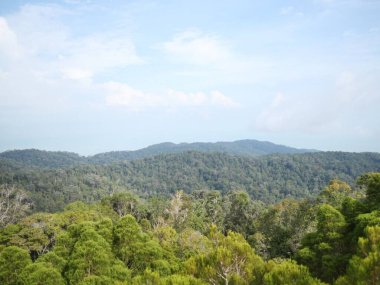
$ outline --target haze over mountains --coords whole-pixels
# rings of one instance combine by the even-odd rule
[[[34,149],[16,150],[8,151],[0,153],[0,158],[8,159],[19,162],[24,165],[31,166],[55,168],[70,166],[78,164],[90,163],[99,164],[106,164],[119,161],[140,159],[150,157],[161,154],[174,153],[179,153],[189,151],[208,152],[221,152],[233,155],[237,155],[250,157],[254,157],[276,153],[281,154],[290,154],[312,152],[317,150],[301,149],[295,148],[264,141],[252,140],[247,139],[230,142],[223,142],[209,143],[205,142],[183,143],[178,144],[167,142],[156,144],[134,151],[114,151],[101,153],[91,156],[81,156],[75,153],[58,151],[45,151]]]

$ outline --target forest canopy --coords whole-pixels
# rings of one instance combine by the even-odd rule
[[[224,195],[235,190],[245,190],[252,199],[270,203],[278,202],[285,198],[297,198],[316,197],[323,188],[333,179],[337,178],[347,182],[351,186],[355,186],[355,181],[360,174],[373,171],[380,171],[380,153],[360,153],[324,152],[297,154],[275,154],[255,158],[218,153],[185,152],[183,153],[165,154],[138,160],[118,162],[106,165],[92,164],[82,164],[74,166],[52,169],[26,165],[13,160],[5,159],[0,159],[0,184],[12,185],[23,190],[28,196],[34,207],[34,211],[45,211],[52,212],[63,209],[66,204],[79,200],[88,203],[92,203],[98,201],[102,198],[119,192],[132,191],[141,197],[148,197],[156,195],[170,196],[180,189],[189,194],[197,190],[218,190]],[[48,161],[52,163],[58,157],[54,154]],[[73,155],[69,154],[67,159],[71,159]],[[40,161],[38,156],[32,160]]]
[[[23,217],[16,223],[9,222],[0,229],[0,284],[9,284],[266,284],[378,284],[380,277],[380,219],[378,198],[380,191],[380,173],[366,173],[357,180],[364,196],[354,190],[344,181],[332,180],[315,199],[286,199],[276,204],[268,205],[251,199],[247,192],[238,190],[223,196],[220,191],[211,190],[195,191],[188,195],[180,190],[169,197],[155,196],[144,199],[130,192],[118,193],[104,198],[96,203],[88,204],[78,201],[67,205],[63,211],[52,213],[36,213]]]

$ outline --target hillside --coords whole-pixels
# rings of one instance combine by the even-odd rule
[[[33,149],[7,151],[0,154],[0,158],[2,158],[18,162],[26,166],[34,166],[42,168],[58,168],[74,166],[80,164],[108,164],[119,161],[141,159],[151,157],[162,154],[175,153],[179,153],[189,151],[208,152],[206,153],[217,152],[223,152],[234,155],[239,155],[253,157],[270,154],[279,153],[285,153],[289,154],[311,152],[314,150],[298,149],[269,142],[265,142],[254,140],[241,140],[232,142],[202,143],[201,142],[191,143],[184,143],[176,144],[168,142],[153,145],[134,151],[116,151],[101,153],[91,156],[86,157],[70,152],[45,151]]]
[[[201,189],[216,189],[224,194],[230,191],[239,189],[247,191],[252,198],[269,203],[275,202],[287,197],[293,197],[297,198],[315,196],[331,179],[339,178],[353,185],[356,178],[363,173],[373,171],[380,171],[380,153],[356,153],[328,152],[297,154],[279,154],[253,158],[229,155],[224,153],[210,153],[186,152],[177,154],[165,154],[149,158],[115,163],[108,165],[78,165],[70,168],[54,169],[43,169],[26,167],[8,160],[0,160],[0,184],[15,184],[20,186],[28,192],[35,205],[35,210],[54,211],[61,209],[68,203],[77,200],[88,202],[94,202],[107,195],[128,189],[133,190],[141,196],[149,196],[157,194],[168,196],[181,189],[186,192],[190,192]]]
[[[206,152],[208,153],[213,152],[224,152],[229,154],[254,157],[264,155],[278,153],[283,153],[290,154],[297,153],[314,152],[314,150],[300,149],[290,147],[276,144],[270,142],[266,142],[254,140],[237,140],[239,141],[229,142],[203,143],[202,142],[173,144],[169,142],[157,144],[135,151],[118,151],[102,153],[89,157],[89,162],[100,163],[109,163],[117,161],[138,159],[150,157],[161,154],[178,153],[189,151]]]
[[[25,166],[33,166],[43,168],[56,168],[67,167],[87,162],[86,161],[85,157],[80,156],[76,153],[60,151],[46,151],[34,149],[26,149],[24,150],[17,150],[7,151],[0,153],[0,159],[5,159],[13,161],[21,164]]]

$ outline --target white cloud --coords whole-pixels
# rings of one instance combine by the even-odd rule
[[[92,71],[87,69],[73,68],[63,68],[62,71],[64,78],[74,80],[82,80],[89,79],[93,76],[93,72]]]
[[[135,47],[130,37],[123,30],[105,31],[100,33],[75,35],[64,20],[72,14],[82,12],[68,11],[59,6],[53,5],[28,5],[23,6],[18,13],[8,16],[6,20],[0,17],[0,48],[4,48],[13,53],[23,51],[26,59],[20,63],[13,63],[13,69],[19,67],[24,68],[29,66],[51,78],[57,78],[77,80],[90,79],[94,76],[115,68],[120,68],[144,62],[137,54]]]
[[[13,59],[18,58],[21,56],[22,52],[17,40],[17,37],[13,30],[10,28],[6,19],[2,17],[0,17],[0,55],[7,56],[5,57],[10,57]]]
[[[100,73],[109,69],[128,66],[130,65],[139,64],[144,61],[137,56],[133,43],[128,39],[118,38],[117,36],[103,35],[97,35],[84,38],[75,41],[71,41],[67,44],[71,45],[67,51],[63,51],[56,63],[60,68],[65,78],[77,79],[88,78],[98,73]]]
[[[258,130],[273,132],[286,132],[290,131],[311,133],[318,132],[333,132],[342,133],[343,131],[366,130],[368,135],[368,117],[376,113],[376,109],[380,102],[380,95],[377,91],[380,87],[378,80],[378,72],[373,71],[371,74],[364,74],[360,75],[353,72],[345,71],[338,74],[330,90],[326,93],[319,91],[319,94],[312,90],[308,90],[309,94],[292,93],[286,94],[280,91],[272,100],[259,114],[256,119],[255,125]],[[362,131],[359,133],[363,134],[366,133]],[[372,128],[373,133],[376,128]]]
[[[167,53],[184,62],[192,64],[206,64],[219,62],[228,59],[231,55],[226,44],[215,36],[208,35],[195,30],[188,30],[174,36],[172,40],[166,42],[161,45],[162,49]]]
[[[218,91],[189,93],[173,90],[169,90],[161,94],[153,94],[136,89],[133,88],[129,85],[117,82],[110,82],[103,85],[103,87],[107,93],[106,98],[106,102],[107,106],[125,107],[132,110],[138,111],[149,108],[163,108],[192,107],[212,106],[217,107],[232,108],[237,107],[240,105],[230,98]]]
[[[273,99],[269,106],[264,109],[258,116],[256,119],[256,128],[261,131],[278,132],[300,131],[305,133],[324,131],[333,124],[335,124],[334,117],[330,115],[330,107],[324,108],[318,100],[315,100],[315,97],[306,95],[302,96],[287,96],[280,91]]]

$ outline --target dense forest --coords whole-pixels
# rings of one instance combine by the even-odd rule
[[[206,153],[211,153],[220,152],[235,155],[254,157],[271,154],[289,154],[315,152],[315,150],[301,149],[280,145],[269,142],[254,140],[237,140],[239,141],[227,142],[205,143],[201,142],[176,144],[168,142],[153,145],[133,151],[114,151],[96,154],[91,156],[81,156],[75,153],[56,151],[43,151],[35,149],[18,150],[8,151],[0,153],[0,159],[6,159],[23,164],[25,166],[35,166],[45,168],[58,168],[84,164],[108,164],[116,162],[146,158],[162,154],[167,154],[180,153],[188,151],[194,151]]]
[[[262,201],[266,203],[273,203],[285,198],[296,198],[315,197],[332,179],[337,178],[347,182],[353,187],[356,178],[363,173],[374,171],[380,171],[380,153],[358,153],[324,152],[297,154],[275,154],[253,158],[219,153],[184,152],[184,153],[165,154],[143,159],[111,163],[106,165],[90,164],[83,164],[60,168],[52,168],[29,166],[10,159],[0,159],[0,184],[14,185],[24,190],[33,204],[35,211],[45,211],[52,212],[63,209],[66,204],[79,200],[88,203],[93,203],[108,195],[128,190],[134,192],[139,196],[146,198],[150,196],[159,194],[167,197],[179,190],[190,193],[196,190],[203,190],[207,189],[220,191],[224,195],[234,190],[245,190],[252,199]],[[59,165],[59,161],[72,159],[71,153],[66,156],[62,155],[49,157],[48,163]]]
[[[140,159],[84,162],[84,158],[72,153],[29,151],[5,152],[0,161],[0,284],[10,285],[137,284],[264,284],[335,284],[339,285],[360,284],[380,284],[380,153],[315,152],[290,154],[272,154],[255,157],[216,152],[198,152],[194,151],[166,153]]]
[[[263,284],[335,284],[339,285],[360,284],[380,284],[380,173],[368,173],[358,177],[357,188],[361,191],[354,191],[347,183],[336,179],[331,181],[315,199],[286,199],[271,205],[252,200],[245,191],[233,191],[224,196],[218,191],[212,190],[194,191],[189,195],[180,190],[170,197],[154,196],[143,199],[129,192],[119,193],[104,198],[97,203],[87,204],[78,201],[67,205],[63,211],[52,213],[36,213],[22,217],[22,213],[27,213],[28,205],[22,195],[22,191],[14,186],[2,185],[1,203],[0,256],[0,283],[5,285],[12,284],[52,284],[56,285],[73,284]],[[18,220],[14,220],[13,212],[19,214]],[[7,203],[12,205],[7,212]]]

